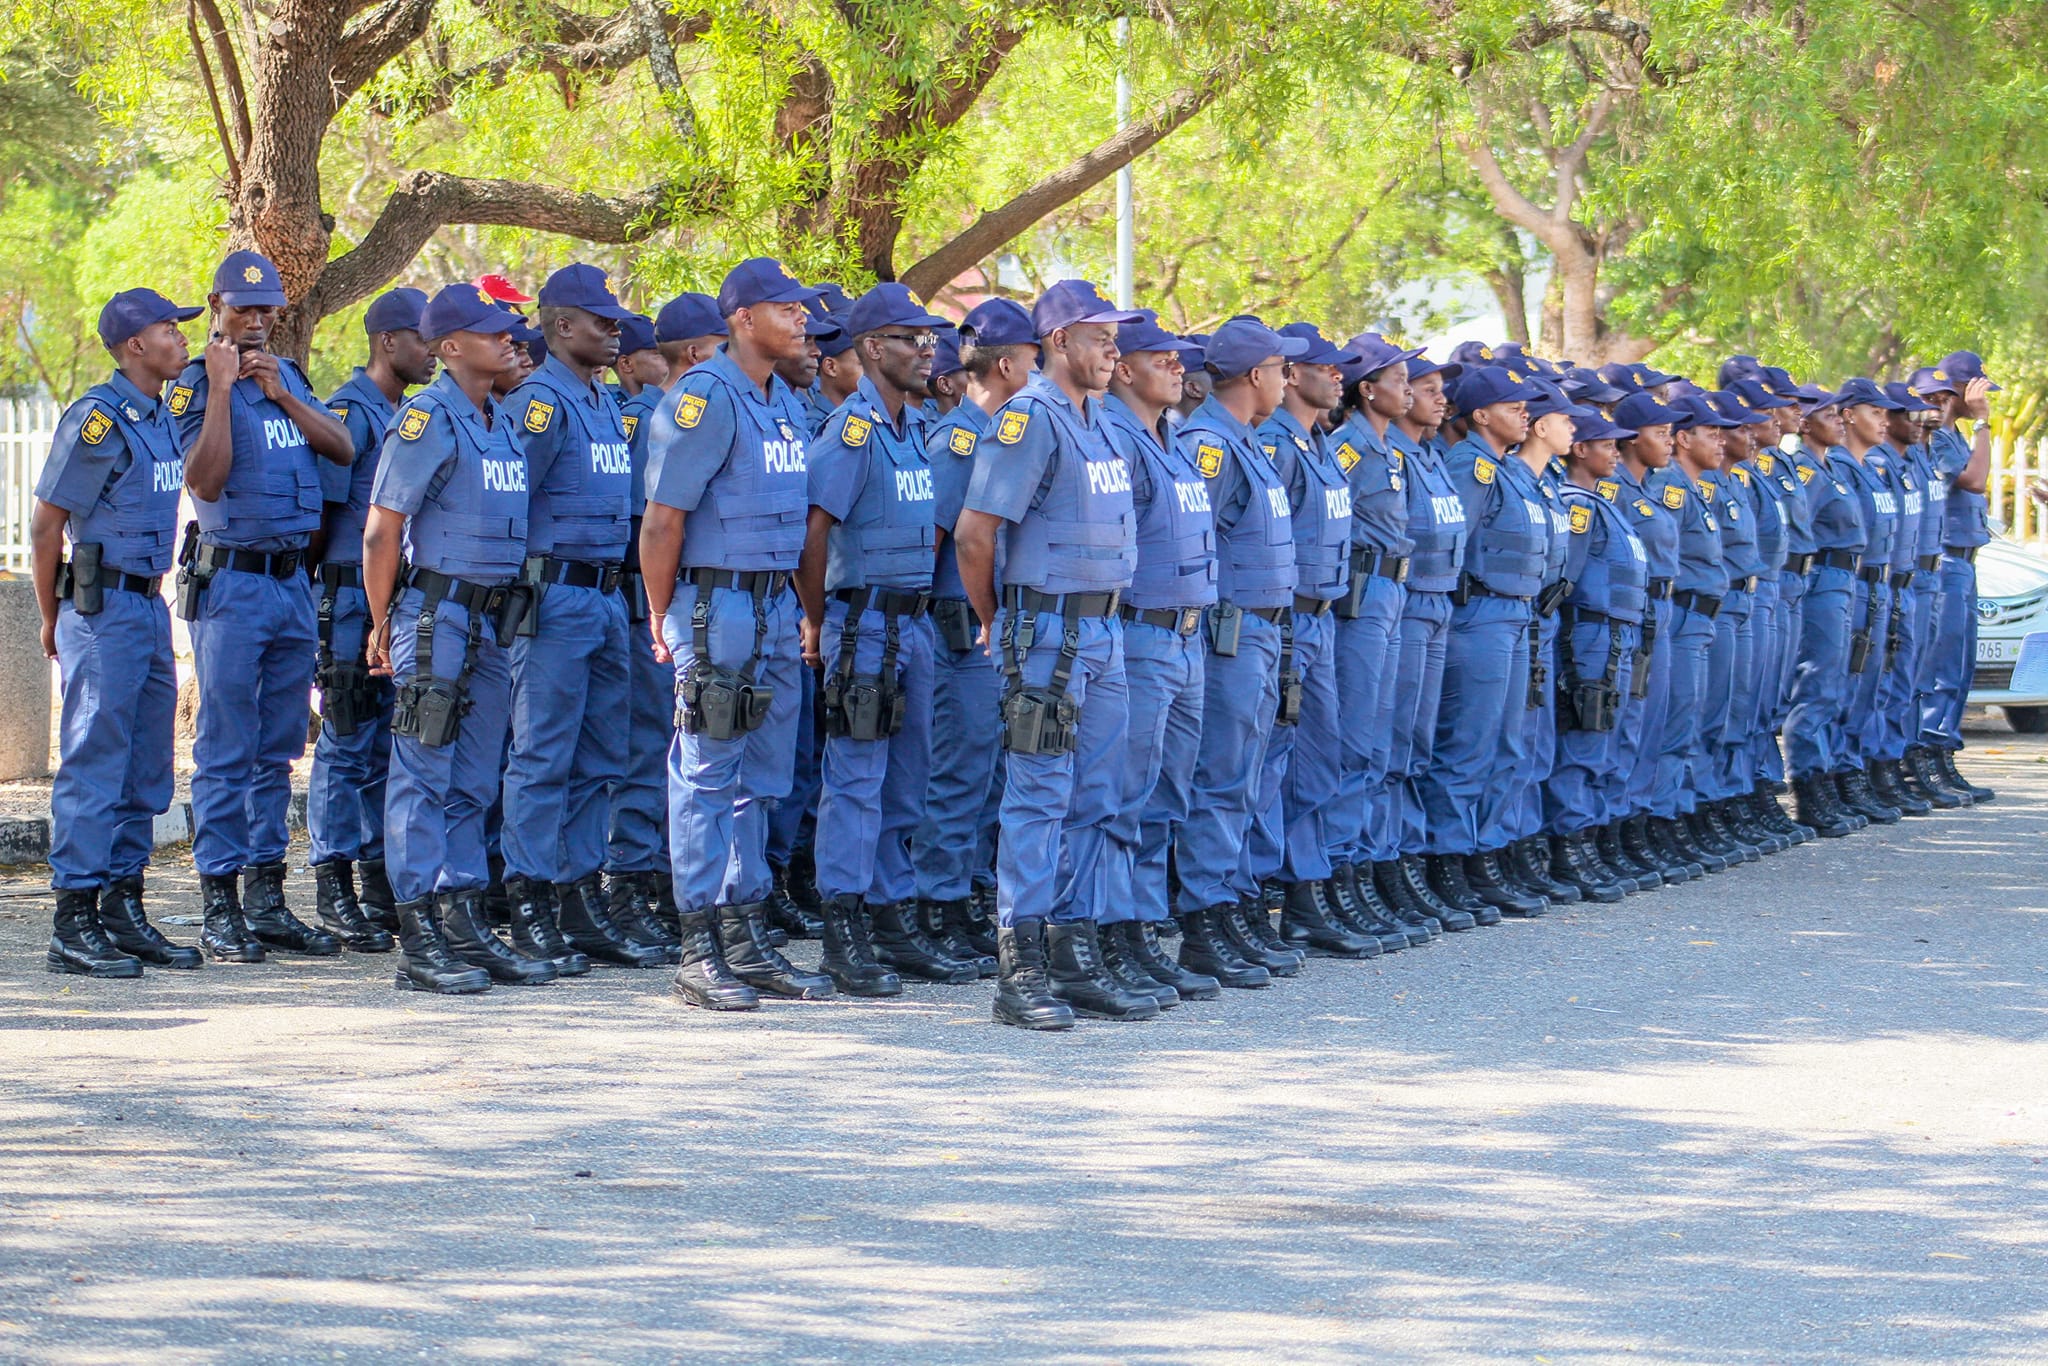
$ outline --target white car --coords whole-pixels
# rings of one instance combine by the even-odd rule
[[[2048,733],[2048,559],[1999,535],[1981,548],[1977,561],[1977,653],[1969,705],[2001,707],[2016,732]]]

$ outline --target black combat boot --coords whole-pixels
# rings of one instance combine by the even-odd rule
[[[702,910],[678,911],[681,958],[671,986],[671,994],[691,1005],[718,1011],[740,1011],[756,1009],[760,1003],[758,992],[734,975],[724,959],[708,913]]]
[[[1793,820],[1779,803],[1775,787],[1760,782],[1751,795],[1752,805],[1760,823],[1765,827],[1791,840],[1794,845],[1803,844],[1817,837],[1811,829]]]
[[[1033,1030],[1053,1031],[1071,1028],[1075,1022],[1075,1012],[1052,992],[1047,969],[1047,930],[1043,919],[1022,919],[998,930],[999,985],[992,1006],[992,1015],[998,1022]]]
[[[1134,921],[1124,925],[1126,944],[1132,959],[1142,967],[1151,980],[1172,988],[1181,1000],[1211,1000],[1221,997],[1221,983],[1213,976],[1189,971],[1167,954],[1157,939],[1152,922]]]
[[[1505,915],[1529,918],[1543,915],[1548,905],[1546,898],[1531,895],[1511,882],[1502,863],[1502,851],[1488,851],[1476,854],[1467,859],[1467,881],[1474,894]]]
[[[977,981],[981,975],[977,962],[954,959],[928,937],[914,902],[906,900],[869,907],[876,955],[879,962],[905,977],[929,982],[958,985]]]
[[[1476,925],[1500,924],[1500,913],[1472,889],[1466,876],[1464,855],[1442,854],[1427,856],[1428,885],[1439,901],[1470,916]]]
[[[315,865],[317,916],[323,926],[351,950],[364,953],[389,952],[395,941],[389,933],[370,922],[358,899],[352,867],[345,859]]]
[[[165,938],[147,919],[144,908],[142,874],[113,879],[101,892],[99,898],[99,921],[116,948],[150,966],[181,970],[200,969],[204,957],[197,948],[177,944]]]
[[[834,985],[829,975],[798,969],[766,941],[765,902],[753,902],[721,905],[716,909],[718,938],[724,959],[734,976],[760,992],[796,999],[826,999],[834,994]]]
[[[1899,811],[1880,800],[1871,788],[1867,772],[1860,767],[1837,776],[1837,787],[1846,806],[1875,825],[1889,825],[1898,823],[1903,817]]]
[[[1933,811],[1932,803],[1922,799],[1912,793],[1904,782],[1899,760],[1878,760],[1870,765],[1870,777],[1873,790],[1881,802],[1898,810],[1906,817],[1927,816]]]
[[[963,901],[947,904],[959,910],[949,909],[949,924],[954,925],[964,942],[980,956],[994,956],[997,949],[994,918],[994,889],[975,888],[973,893]]]
[[[1179,964],[1189,972],[1213,978],[1223,987],[1242,989],[1262,988],[1271,984],[1272,976],[1264,967],[1245,958],[1222,928],[1222,914],[1226,908],[1220,906],[1182,913],[1177,918],[1182,934],[1177,956]]]
[[[1377,957],[1383,952],[1377,938],[1361,935],[1335,922],[1326,895],[1326,885],[1321,881],[1289,883],[1286,888],[1280,924],[1282,941],[1313,956],[1359,959]]]
[[[510,924],[512,898],[506,886],[506,866],[502,856],[492,853],[487,853],[488,880],[485,891],[485,909],[490,923],[495,926]]]
[[[669,935],[654,917],[654,887],[651,873],[632,872],[601,875],[607,917],[625,941],[655,955],[655,965],[665,966],[680,963],[680,942]]]
[[[880,997],[900,995],[904,989],[900,975],[876,960],[861,896],[848,893],[825,902],[822,909],[823,951],[820,966],[839,990],[851,996]]]
[[[398,988],[442,994],[474,994],[488,991],[492,979],[483,968],[475,967],[456,957],[444,939],[432,896],[398,904],[400,963],[393,982]]]
[[[1115,978],[1103,962],[1097,922],[1090,920],[1046,923],[1046,962],[1050,994],[1065,1003],[1078,1016],[1126,1021],[1157,1019],[1161,1008],[1154,996],[1138,993]]]
[[[637,944],[611,919],[600,876],[594,873],[572,883],[553,884],[559,930],[570,945],[593,961],[631,968],[651,968],[663,966],[667,955],[663,950]],[[530,895],[522,885],[530,880],[515,875],[506,879],[507,896],[515,905]]]
[[[1255,895],[1222,909],[1218,923],[1234,949],[1244,960],[1264,966],[1272,976],[1295,976],[1306,963],[1306,955],[1291,949],[1274,949],[1268,945],[1256,922],[1267,917],[1259,898]]]
[[[1956,750],[1943,748],[1936,751],[1936,764],[1950,788],[1966,798],[1969,804],[1985,804],[1995,800],[1996,794],[1994,790],[1973,783],[1961,775],[1956,765]]]
[[[1762,823],[1748,794],[1726,799],[1717,805],[1723,821],[1738,839],[1769,854],[1777,854],[1793,846],[1793,841],[1781,833],[1769,828]]]
[[[108,978],[139,978],[145,972],[142,960],[117,948],[101,924],[98,915],[99,889],[60,889],[56,890],[52,933],[46,957],[47,969],[53,973]]]
[[[1603,861],[1642,890],[1656,889],[1664,885],[1662,870],[1654,860],[1638,860],[1626,837],[1626,821],[1614,820],[1599,828],[1596,844]]]
[[[246,867],[243,872],[244,898],[243,914],[250,932],[269,949],[300,953],[312,956],[334,956],[341,953],[341,941],[332,934],[305,924],[294,915],[286,903],[284,889],[286,867],[283,861]]]
[[[1612,905],[1622,900],[1627,893],[1619,885],[1605,879],[1588,849],[1585,832],[1551,837],[1552,853],[1551,873],[1555,877],[1574,886],[1585,901]]]
[[[501,887],[506,897],[509,921],[508,939],[524,957],[545,959],[553,964],[558,977],[585,975],[591,970],[591,960],[585,954],[571,946],[559,927],[554,885],[521,878],[515,879],[517,895],[512,894],[514,889]]]
[[[785,885],[788,895],[797,907],[813,937],[821,931],[822,897],[816,887],[816,866],[812,850],[806,848],[792,851],[786,871]]]
[[[1625,893],[1632,894],[1645,888],[1645,883],[1637,880],[1619,849],[1618,841],[1610,837],[1610,827],[1588,827],[1582,832],[1585,836],[1584,847],[1593,860],[1595,871],[1605,876],[1608,881],[1623,888]]]
[[[1283,895],[1277,882],[1262,883],[1259,894],[1241,900],[1239,904],[1240,915],[1236,922],[1250,946],[1264,950],[1268,961],[1275,956],[1283,956],[1293,960],[1296,970],[1305,965],[1308,956],[1305,951],[1290,945],[1281,938],[1275,920]]]
[[[365,917],[377,927],[395,936],[399,928],[396,898],[388,878],[386,863],[383,858],[364,858],[357,863],[358,903]]]
[[[812,931],[812,921],[790,896],[788,888],[788,870],[786,866],[770,864],[772,883],[768,900],[768,922],[771,928],[784,936],[784,943],[791,939],[820,936]],[[817,928],[822,932],[822,924]],[[822,912],[818,918],[822,921]]]
[[[1715,857],[1712,867],[1706,860],[1711,857],[1691,844],[1690,833],[1680,818],[1667,818],[1659,817],[1649,820],[1647,830],[1654,847],[1661,851],[1668,860],[1688,870],[1690,878],[1704,877],[1708,872],[1725,868],[1726,862]]]
[[[1908,748],[1904,762],[1904,772],[1909,789],[1936,809],[1953,810],[1966,804],[1966,798],[1946,785],[1932,750],[1922,744]]]
[[[1676,857],[1660,847],[1651,834],[1649,818],[1642,813],[1623,820],[1621,828],[1622,846],[1636,866],[1654,868],[1665,885],[1674,885],[1703,875],[1703,870]]]
[[[1693,816],[1710,838],[1718,842],[1717,851],[1728,857],[1745,862],[1757,861],[1762,857],[1763,849],[1745,841],[1731,826],[1725,817],[1718,801],[1701,802]]]
[[[1408,931],[1421,930],[1429,941],[1440,937],[1444,931],[1442,923],[1426,911],[1415,898],[1403,865],[1398,859],[1373,863],[1372,868],[1373,883],[1382,901],[1394,915],[1396,922]],[[1416,942],[1411,932],[1411,945]]]
[[[1366,875],[1361,877],[1357,864],[1334,864],[1329,883],[1333,904],[1341,914],[1343,925],[1357,933],[1375,938],[1380,943],[1383,953],[1390,953],[1428,942],[1427,930],[1401,924],[1390,908],[1384,904],[1370,874],[1370,865],[1365,865]]]
[[[1702,801],[1694,811],[1680,817],[1678,823],[1691,834],[1693,848],[1701,850],[1719,860],[1722,869],[1738,866],[1747,861],[1742,851],[1724,831],[1716,829],[1711,819],[1709,805]],[[1710,871],[1720,871],[1709,864]]]
[[[1114,981],[1136,995],[1152,999],[1161,1011],[1177,1007],[1182,1002],[1178,991],[1167,983],[1154,979],[1131,944],[1131,933],[1137,929],[1137,921],[1125,921],[1106,925],[1096,924],[1096,938],[1104,969]]]
[[[1533,835],[1518,841],[1511,847],[1513,870],[1519,872],[1522,888],[1559,906],[1573,904],[1580,900],[1578,889],[1573,885],[1554,878],[1550,872],[1551,851],[1548,837],[1541,835]]]
[[[1403,884],[1411,901],[1420,913],[1438,922],[1444,931],[1460,932],[1476,927],[1476,919],[1461,908],[1445,902],[1435,891],[1429,879],[1425,856],[1412,854],[1401,857],[1397,864]]]
[[[443,942],[457,959],[484,970],[495,985],[541,985],[555,981],[558,973],[551,960],[544,956],[529,957],[507,946],[487,922],[481,887],[437,894],[436,901]]]
[[[207,955],[218,962],[258,963],[265,960],[266,952],[262,943],[250,931],[244,917],[239,896],[237,875],[207,875],[200,876],[203,918],[200,943]]]
[[[1840,838],[1853,833],[1854,826],[1844,818],[1835,804],[1827,799],[1834,795],[1832,784],[1824,773],[1795,774],[1792,782],[1798,821],[1822,838]]]
[[[966,960],[988,960],[981,964],[984,978],[995,975],[995,941],[974,900],[970,896],[933,903],[940,908],[941,923],[944,929],[942,944],[952,956]]]
[[[649,917],[665,937],[666,941],[680,947],[681,937],[678,908],[674,895],[674,880],[671,872],[662,867],[645,874],[652,894],[652,908]]]
[[[916,913],[927,938],[945,957],[974,964],[981,978],[992,978],[996,975],[998,966],[994,957],[981,955],[957,928],[964,920],[965,913],[964,904],[957,914],[951,910],[953,903],[920,899],[916,903]]]

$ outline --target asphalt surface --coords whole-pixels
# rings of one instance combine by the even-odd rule
[[[1603,1361],[1735,1363],[2044,1360],[2048,1335],[2048,744],[1983,736],[1966,767],[2001,790],[1996,804],[1806,847],[1686,887],[1462,935],[1365,965],[1316,961],[1301,978],[1176,1010],[1159,1022],[1032,1036],[988,1021],[989,987],[917,988],[897,1004],[776,1004],[750,1016],[709,1016],[670,1001],[664,973],[605,971],[572,983],[446,1001],[393,990],[389,959],[296,960],[104,983],[46,974],[40,873],[0,880],[0,1361],[444,1359],[1128,1362]],[[156,877],[158,914],[193,911],[189,865]]]

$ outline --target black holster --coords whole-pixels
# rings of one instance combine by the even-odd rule
[[[963,653],[974,648],[978,634],[978,625],[969,602],[959,599],[934,599],[930,608],[939,645],[955,653]]]
[[[72,546],[70,559],[59,565],[57,579],[57,595],[72,602],[75,611],[82,615],[96,615],[104,609],[104,598],[101,571],[103,547],[100,543],[77,543]]]
[[[1047,689],[1023,688],[1012,692],[1003,699],[1001,708],[1005,751],[1025,755],[1062,755],[1074,750],[1078,736],[1079,710],[1072,697],[1063,691],[1056,694]]]
[[[702,735],[711,740],[733,740],[760,728],[766,721],[773,698],[773,688],[756,682],[739,672],[700,663],[678,686],[677,725],[689,733]]]
[[[1243,612],[1235,603],[1226,600],[1217,602],[1210,610],[1211,646],[1213,653],[1220,657],[1235,657],[1238,653],[1241,639]]]
[[[212,567],[199,565],[197,558],[199,528],[197,521],[187,522],[177,559],[180,567],[177,574],[175,600],[177,615],[188,623],[198,618],[204,593],[214,573]]]

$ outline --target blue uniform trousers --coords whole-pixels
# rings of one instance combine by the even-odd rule
[[[1923,743],[1922,724],[1933,688],[1941,617],[1945,599],[1939,566],[1933,570],[1916,570],[1912,581],[1919,607],[1915,626],[1917,643],[1913,709],[1905,719],[1909,747]]]
[[[1820,568],[1811,575],[1801,604],[1801,635],[1788,715],[1784,726],[1787,764],[1795,777],[1834,772],[1840,762],[1842,722],[1849,695],[1848,653],[1852,614],[1857,600],[1855,577],[1846,569]]]
[[[168,809],[173,790],[174,722],[177,689],[167,604],[158,597],[107,588],[101,612],[80,615],[68,600],[59,604],[56,637],[62,687],[59,766],[51,788],[51,882],[58,890],[91,889],[140,872],[151,860],[154,816]]]
[[[1524,601],[1476,595],[1470,601],[1454,608],[1449,629],[1432,757],[1416,784],[1427,822],[1426,851],[1433,854],[1470,854],[1478,851],[1480,830],[1489,794],[1520,761],[1525,739],[1521,714],[1525,708],[1528,666],[1530,606]]]
[[[1168,853],[1187,819],[1203,719],[1205,687],[1205,648],[1201,630],[1189,635],[1139,622],[1125,624],[1124,648],[1129,695],[1129,726],[1117,813],[1108,826],[1109,892],[1101,917],[1104,924],[1133,919],[1157,923],[1169,918]]]
[[[1543,785],[1555,762],[1556,728],[1556,689],[1559,677],[1558,642],[1562,620],[1555,614],[1548,617],[1532,614],[1528,637],[1531,650],[1531,670],[1511,685],[1505,721],[1508,729],[1520,728],[1519,752],[1504,778],[1482,803],[1478,845],[1481,850],[1499,849],[1515,840],[1537,833],[1543,825]],[[1532,693],[1533,669],[1540,665],[1544,679]]]
[[[1886,671],[1886,641],[1891,595],[1888,583],[1869,584],[1858,580],[1856,605],[1852,617],[1852,630],[1869,630],[1870,644],[1864,672],[1850,675],[1847,709],[1844,720],[1843,749],[1836,771],[1860,768],[1877,756],[1884,721],[1879,703],[1880,685]]]
[[[386,680],[375,681],[383,702],[377,717],[359,723],[352,735],[340,736],[324,721],[315,743],[308,790],[307,819],[311,865],[383,857],[384,802],[389,760],[392,691]],[[339,661],[359,658],[368,624],[367,599],[361,588],[344,586],[336,588],[331,623],[332,653]],[[324,590],[317,581],[312,586],[317,621],[317,604]]]
[[[1760,746],[1769,742],[1779,701],[1783,636],[1783,612],[1776,572],[1761,574],[1752,601],[1750,625],[1752,638],[1750,710],[1745,723],[1745,736],[1739,749],[1731,754],[1724,779],[1734,796],[1747,793],[1756,785]]]
[[[604,863],[608,790],[624,777],[630,701],[626,608],[621,593],[555,583],[544,590],[536,634],[517,638],[512,648],[511,748],[504,780],[504,819],[500,838],[507,874],[566,884],[598,872]]]
[[[794,852],[813,848],[822,763],[817,671],[804,666],[799,681],[801,694],[797,714],[790,792],[768,813],[767,860],[775,866],[786,866]]]
[[[1428,841],[1428,822],[1422,798],[1422,780],[1433,761],[1453,607],[1449,593],[1409,592],[1403,606],[1399,629],[1394,712],[1386,809],[1388,825],[1384,838],[1374,840],[1388,859],[1425,851]]]
[[[1600,732],[1558,728],[1555,734],[1554,761],[1541,789],[1544,827],[1549,834],[1570,834],[1627,816],[1618,789],[1624,750],[1622,715],[1617,713],[1615,726]],[[1573,626],[1572,645],[1580,677],[1605,676],[1613,635],[1618,634],[1623,651],[1612,682],[1624,699],[1631,690],[1635,649],[1640,638],[1639,628],[1624,624],[1612,626],[1603,622],[1580,622]],[[1559,674],[1559,688],[1570,687],[1570,681]]]
[[[1393,750],[1401,612],[1407,595],[1401,583],[1375,574],[1366,581],[1357,618],[1336,620],[1335,682],[1341,714],[1337,737],[1338,781],[1325,821],[1326,855],[1333,862],[1356,863],[1395,858],[1399,851],[1391,846],[1388,778]]]
[[[1343,727],[1336,661],[1337,619],[1330,613],[1314,616],[1297,612],[1294,619],[1296,666],[1302,673],[1302,704],[1297,725],[1276,728],[1266,767],[1269,777],[1276,776],[1284,847],[1277,872],[1285,882],[1317,881],[1330,876],[1329,850],[1335,831],[1329,820],[1338,790]],[[1254,871],[1264,875],[1263,867],[1256,859]]]
[[[1760,680],[1757,656],[1758,644],[1752,592],[1738,589],[1727,594],[1717,626],[1715,656],[1710,664],[1716,686],[1725,685],[1726,697],[1725,713],[1716,709],[1721,728],[1713,739],[1710,771],[1701,792],[1712,800],[1725,800],[1750,790],[1747,774],[1749,748],[1755,733]],[[1725,653],[1726,675],[1722,675],[1722,657]]]
[[[408,736],[394,736],[385,806],[386,872],[398,900],[410,902],[437,892],[482,888],[490,882],[485,828],[488,809],[499,788],[510,714],[511,668],[509,652],[498,647],[491,625],[484,625],[476,660],[463,687],[469,704],[451,744],[431,748]],[[437,609],[431,661],[436,676],[452,679],[461,671],[469,626],[469,613],[455,601],[443,601]],[[417,655],[421,591],[407,588],[392,607],[391,663],[395,679],[410,679]]]
[[[1101,919],[1110,880],[1107,830],[1118,809],[1122,776],[1119,766],[1128,748],[1129,706],[1121,619],[1084,618],[1078,622],[1078,645],[1066,691],[1080,710],[1075,748],[1061,755],[1008,753],[1001,816],[1002,839],[997,856],[998,925],[1007,927],[1024,918],[1071,922]],[[1036,613],[1034,644],[1019,662],[1024,687],[1046,688],[1059,658],[1065,626],[1059,613]],[[1010,609],[1003,609],[995,623],[998,642],[1009,628]],[[1003,652],[998,646],[994,668],[1001,668]]]
[[[1608,806],[1622,816],[1653,813],[1659,762],[1671,680],[1676,608],[1668,597],[1646,603],[1646,621],[1653,629],[1651,644],[1644,666],[1648,681],[1643,698],[1632,697],[1633,687],[1624,691],[1617,741],[1618,751]],[[1637,661],[1631,659],[1631,679]]]
[[[1977,641],[1976,578],[1975,563],[1944,554],[1939,568],[1940,601],[1936,612],[1927,692],[1921,708],[1919,741],[1937,749],[1956,750],[1963,748],[1961,722],[1974,671]]]
[[[1203,719],[1187,816],[1174,849],[1175,866],[1180,882],[1179,908],[1185,912],[1233,903],[1258,891],[1249,873],[1248,847],[1267,747],[1277,710],[1277,673],[1280,638],[1278,626],[1248,614],[1242,617],[1238,651],[1234,656],[1217,655],[1211,647],[1205,656]],[[1006,818],[1003,836],[1007,842],[1011,832]]]
[[[1931,603],[1923,603],[1917,590],[1910,584],[1893,590],[1895,610],[1899,615],[1898,649],[1887,657],[1885,673],[1878,686],[1879,735],[1874,758],[1893,762],[1902,758],[1908,745],[1918,741],[1918,698],[1915,682],[1919,672],[1920,636]]]
[[[856,893],[875,905],[912,899],[918,890],[910,856],[910,840],[922,813],[930,768],[934,633],[928,616],[897,617],[896,678],[905,700],[903,723],[895,735],[873,741],[829,736],[824,738],[815,848],[817,889],[823,898]],[[889,618],[871,609],[860,616],[853,668],[856,675],[879,675],[886,647]],[[828,602],[820,649],[828,679],[836,671],[848,605],[835,599]]]
[[[628,727],[622,776],[609,788],[605,870],[612,873],[637,873],[666,868],[666,803],[667,757],[674,731],[675,701],[673,668],[655,658],[647,622],[627,620]]]
[[[1765,681],[1768,692],[1758,732],[1752,744],[1752,778],[1756,781],[1782,782],[1786,776],[1786,767],[1780,746],[1780,735],[1788,723],[1792,687],[1803,629],[1804,576],[1783,572],[1776,577],[1774,618],[1775,648],[1772,664],[1775,672],[1766,672]]]
[[[936,644],[933,668],[930,775],[923,799],[923,815],[913,840],[912,855],[920,898],[954,901],[969,896],[975,882],[988,883],[994,852],[985,844],[984,823],[993,828],[993,808],[999,804],[998,770],[1001,751],[1001,678],[979,646],[960,652]],[[1134,678],[1132,707],[1135,715],[1137,685]],[[1130,636],[1143,627],[1127,631],[1127,669]]]
[[[195,866],[202,875],[226,876],[251,865],[282,861],[287,850],[291,765],[304,754],[317,646],[313,605],[302,578],[279,579],[225,568],[216,571],[202,597],[197,619],[189,623],[200,702],[192,784]]]
[[[799,634],[800,611],[793,591],[787,588],[758,606],[748,592],[730,588],[713,589],[706,650],[713,666],[740,671],[752,663],[756,685],[773,689],[766,719],[758,729],[723,741],[679,727],[669,753],[668,814],[670,857],[678,906],[685,911],[705,910],[720,903],[743,904],[765,900],[773,885],[765,854],[769,807],[790,792],[798,708],[801,704]],[[697,669],[690,621],[699,590],[687,581],[679,582],[663,629],[679,684]]]
[[[1669,682],[1663,727],[1657,751],[1656,783],[1651,806],[1652,814],[1667,819],[1695,811],[1699,798],[1692,781],[1704,730],[1704,712],[1710,699],[1708,669],[1709,658],[1717,633],[1714,619],[1674,604],[1668,634],[1672,641]]]

